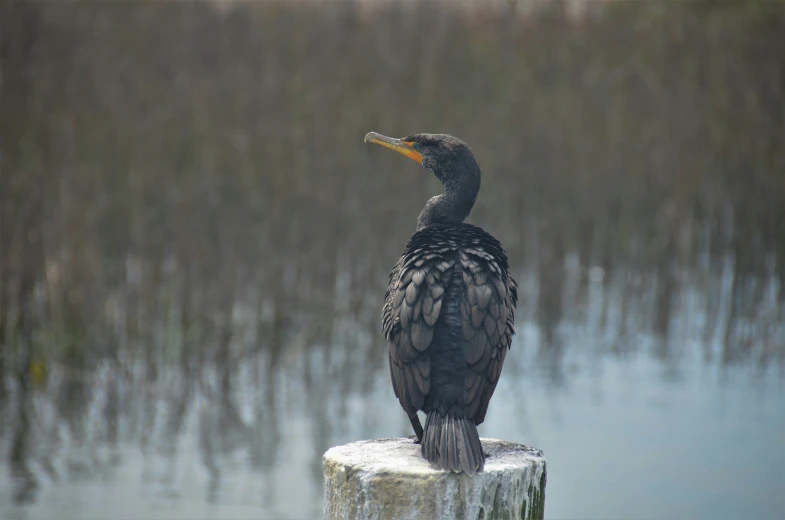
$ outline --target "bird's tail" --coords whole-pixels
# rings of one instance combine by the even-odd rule
[[[463,472],[471,476],[483,470],[485,460],[477,428],[475,424],[469,419],[450,416],[442,416],[435,410],[431,410],[427,415],[421,447],[422,456],[432,464],[442,469],[459,473]]]

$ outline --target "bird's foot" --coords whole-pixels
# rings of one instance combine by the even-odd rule
[[[415,434],[417,438],[416,444],[420,444],[424,435],[424,431],[421,425],[419,418],[416,413],[409,417],[412,426],[414,430]]]

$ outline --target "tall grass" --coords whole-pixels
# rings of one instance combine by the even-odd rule
[[[472,219],[503,239],[518,270],[536,261],[541,276],[556,285],[535,304],[559,315],[563,257],[576,252],[583,266],[601,265],[610,273],[618,264],[663,276],[664,294],[670,295],[677,265],[698,265],[717,277],[727,258],[733,259],[735,301],[760,301],[765,287],[760,273],[783,274],[785,247],[785,49],[778,43],[785,26],[785,6],[779,3],[625,2],[606,4],[579,18],[565,15],[558,2],[520,17],[497,10],[461,10],[444,3],[282,2],[235,3],[221,10],[206,2],[1,2],[0,7],[0,371],[0,381],[29,378],[38,359],[57,360],[77,372],[89,372],[99,360],[144,359],[152,378],[161,362],[234,361],[229,346],[237,336],[257,338],[252,349],[278,355],[293,337],[313,341],[335,332],[335,316],[350,316],[376,335],[379,301],[389,268],[412,230],[417,212],[437,182],[398,158],[363,147],[362,136],[371,129],[398,136],[418,131],[449,132],[470,142],[484,170],[484,186]],[[249,313],[252,332],[232,327],[238,312]]]

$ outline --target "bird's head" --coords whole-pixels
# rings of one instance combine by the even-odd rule
[[[374,132],[370,132],[365,136],[364,141],[381,145],[403,154],[419,163],[425,168],[433,173],[442,183],[447,191],[473,191],[475,196],[480,186],[481,172],[474,155],[468,145],[459,139],[450,135],[421,133],[410,135],[401,139],[388,137]]]

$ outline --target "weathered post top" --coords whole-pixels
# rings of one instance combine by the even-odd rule
[[[473,477],[434,469],[420,456],[420,446],[414,443],[413,438],[393,438],[356,442],[332,448],[324,454],[324,518],[328,520],[415,519],[480,519],[503,518],[526,519],[543,519],[546,477],[546,461],[541,451],[530,447],[494,439],[481,439],[486,456],[485,470]]]

